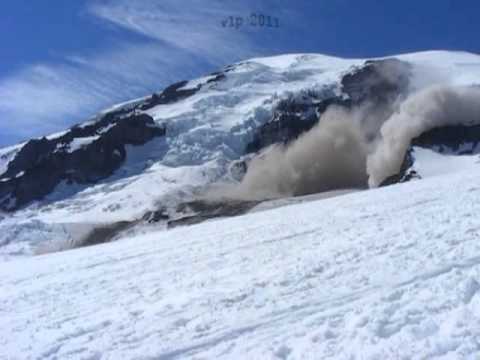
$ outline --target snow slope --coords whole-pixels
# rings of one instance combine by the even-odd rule
[[[189,81],[183,88],[188,89],[201,85],[201,89],[190,97],[168,104],[159,105],[146,111],[157,123],[167,125],[167,137],[153,140],[141,147],[128,147],[127,161],[114,175],[92,186],[75,186],[63,184],[44,200],[3,218],[0,222],[0,254],[7,255],[31,254],[42,240],[56,237],[65,239],[74,236],[66,230],[65,224],[76,224],[107,223],[137,219],[159,204],[169,203],[174,199],[186,197],[207,184],[221,180],[229,180],[229,165],[244,156],[245,147],[252,139],[255,129],[270,119],[275,105],[290,94],[295,94],[302,90],[323,90],[327,92],[338,91],[340,77],[354,67],[363,64],[365,59],[345,59],[313,54],[295,54],[253,59],[236,64],[224,69],[225,76],[221,81],[207,82],[213,78],[209,76]],[[480,57],[473,54],[458,52],[433,51],[395,56],[414,64],[415,80],[413,86],[419,88],[436,81],[456,85],[480,84]],[[8,163],[20,146],[0,150],[0,173],[5,171]],[[145,99],[137,99],[111,108],[129,107]]]
[[[478,359],[480,355],[480,189],[480,168],[472,167],[465,171],[387,187],[225,219],[92,247],[28,258],[11,258],[0,266],[0,359],[391,359]]]
[[[422,178],[446,175],[450,173],[470,170],[475,171],[476,167],[480,167],[480,159],[478,152],[472,155],[459,155],[441,154],[432,150],[418,147],[413,147],[413,156],[415,160],[412,170],[416,171]]]

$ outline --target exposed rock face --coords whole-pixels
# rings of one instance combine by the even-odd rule
[[[181,89],[189,82],[185,81],[181,81],[171,85],[166,88],[159,94],[153,94],[152,96],[139,106],[139,110],[147,110],[155,106],[163,104],[169,104],[188,97],[196,93],[200,89],[200,85],[194,88],[188,89]]]
[[[300,97],[287,99],[280,102],[274,112],[272,119],[258,128],[252,141],[247,145],[246,153],[256,152],[270,145],[277,143],[286,144],[312,128],[319,120],[321,116],[329,106],[334,105],[350,108],[368,102],[377,107],[386,106],[406,92],[409,85],[410,65],[397,59],[366,61],[364,65],[343,76],[341,80],[341,94],[337,95],[329,89],[319,93],[311,92],[302,93]]]
[[[257,205],[261,201],[251,201],[235,200],[217,201],[195,200],[185,203],[178,204],[176,211],[179,215],[174,218],[172,218],[167,222],[168,228],[173,228],[179,226],[196,224],[208,220],[221,217],[228,217],[240,215],[245,213]]]
[[[192,88],[184,88],[188,83],[188,81],[181,81],[171,85],[166,88],[159,94],[154,94],[137,107],[137,109],[142,110],[147,110],[154,107],[158,105],[167,104],[173,103],[191,96],[198,92],[201,89],[202,85],[200,84]],[[212,78],[205,82],[207,84],[220,81],[227,76],[222,72],[215,72],[211,74]],[[228,72],[228,68],[224,71]]]
[[[398,173],[388,177],[380,183],[380,187],[386,186],[398,183],[402,183],[410,180],[415,178],[419,178],[418,174],[410,168],[414,165],[414,159],[412,155],[411,147],[406,153],[400,169]]]
[[[316,107],[314,103],[314,96],[306,95],[308,99],[303,99],[303,101],[299,101],[292,98],[281,101],[274,112],[272,119],[261,126],[257,129],[253,140],[247,145],[246,152],[249,153],[256,152],[266,147],[277,143],[286,144],[292,140],[296,139],[301,134],[311,129],[317,123],[319,118],[316,112]]]
[[[410,68],[411,66],[407,63],[394,58],[390,59],[365,61],[365,65],[346,75],[341,79],[342,90],[349,98],[353,104],[359,104],[368,101],[378,104],[392,101],[400,94],[406,90],[409,84]]]
[[[170,219],[170,217],[166,209],[162,207],[158,209],[153,211],[149,211],[143,215],[142,220],[150,224],[155,223],[162,221],[166,221]]]
[[[160,93],[143,100],[106,113],[94,121],[73,127],[63,134],[53,138],[34,139],[27,142],[9,163],[7,171],[0,175],[0,211],[14,211],[35,200],[39,200],[51,193],[61,181],[83,184],[95,182],[111,175],[119,168],[127,157],[125,145],[142,145],[156,137],[164,136],[166,132],[165,126],[158,126],[150,116],[141,112],[162,104],[169,104],[186,98],[196,93],[203,86],[187,87],[188,81],[181,81],[166,88]],[[219,81],[226,77],[223,72],[214,73],[207,83]]]
[[[400,169],[398,173],[389,177],[382,182],[379,186],[385,186],[397,183],[405,182],[420,177],[412,168],[414,164],[415,160],[412,154],[412,146],[416,146],[431,149],[440,153],[444,153],[457,155],[472,154],[480,151],[480,125],[464,126],[466,125],[456,125],[454,126],[448,126],[438,127],[430,130],[413,139],[410,147],[406,154]]]
[[[421,147],[430,148],[442,153],[452,153],[460,155],[465,154],[472,154],[478,146],[480,142],[480,125],[467,126],[461,125],[455,126],[447,126],[436,128],[424,133],[412,141],[412,145]]]
[[[196,199],[180,203],[170,209],[164,207],[160,207],[156,210],[145,213],[141,220],[150,224],[163,223],[169,228],[173,228],[179,226],[190,225],[199,223],[216,218],[236,216],[246,213],[262,201],[235,200],[231,199],[214,200],[200,199]]]
[[[105,114],[99,121],[86,125],[73,127],[63,135],[50,139],[45,138],[31,140],[25,144],[15,157],[9,164],[6,172],[0,176],[0,209],[7,211],[16,210],[32,201],[41,199],[52,191],[60,182],[64,180],[81,184],[92,183],[109,176],[120,167],[126,157],[125,145],[142,145],[156,137],[165,135],[165,127],[157,126],[151,117],[145,114],[136,114],[132,112],[128,115],[124,115],[122,111]]]

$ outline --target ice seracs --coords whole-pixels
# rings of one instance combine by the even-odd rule
[[[135,222],[152,212],[176,208],[179,203],[188,202],[208,185],[217,182],[235,182],[241,178],[251,157],[271,144],[290,142],[312,127],[326,109],[333,105],[347,106],[365,99],[385,102],[407,91],[414,91],[436,83],[447,83],[453,86],[470,86],[480,83],[480,58],[475,54],[438,51],[391,56],[386,59],[345,59],[313,54],[297,54],[248,60],[229,66],[203,78],[176,83],[156,94],[112,107],[77,128],[82,131],[110,117],[120,122],[131,117],[145,116],[152,120],[146,123],[145,134],[150,134],[152,125],[165,132],[162,136],[146,136],[141,143],[136,142],[108,148],[115,166],[87,177],[88,183],[77,181],[68,172],[64,180],[51,182],[47,190],[29,201],[19,201],[14,186],[6,187],[5,183],[22,174],[17,183],[29,173],[21,168],[0,179],[6,189],[3,194],[4,208],[19,209],[7,215],[0,223],[0,241],[8,246],[0,247],[0,252],[7,254],[19,252],[18,245],[11,249],[12,239],[24,227],[33,235],[20,246],[22,254],[34,252],[39,239],[50,238],[49,234],[70,224],[101,227],[120,222]],[[75,153],[105,139],[115,128],[113,123],[107,122],[90,134],[75,137],[59,147]],[[25,144],[0,151],[0,174],[4,175]],[[51,142],[68,135],[69,131],[45,138]],[[290,98],[292,104],[281,108]],[[392,71],[398,68],[390,64],[397,64],[402,71]],[[369,80],[358,83],[357,78]]]

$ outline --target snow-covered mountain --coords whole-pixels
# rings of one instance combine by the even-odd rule
[[[43,247],[51,248],[79,242],[94,243],[121,237],[127,232],[150,231],[149,222],[161,227],[187,215],[197,214],[199,206],[191,206],[209,185],[216,183],[235,183],[241,181],[250,162],[263,152],[269,153],[272,144],[291,144],[301,133],[307,133],[320,122],[327,124],[333,108],[348,111],[347,117],[363,125],[362,136],[374,143],[387,119],[401,110],[402,102],[409,104],[409,96],[436,87],[447,86],[452,89],[471,87],[480,82],[480,57],[467,53],[439,52],[424,52],[374,60],[344,59],[311,54],[291,55],[254,59],[229,66],[218,72],[196,80],[179,82],[156,94],[112,107],[87,122],[64,132],[0,150],[0,207],[3,211],[0,227],[0,251],[4,254],[32,253]],[[268,176],[286,169],[260,170],[261,176],[247,174],[248,192],[258,194],[251,186],[252,179],[264,178],[260,196],[254,196],[253,203],[240,206],[241,210],[230,209],[232,214],[242,212],[266,198],[286,197],[346,188],[367,188],[369,179],[375,186],[402,181],[412,170],[412,148],[400,168],[399,159],[380,159],[393,165],[391,171],[376,178],[366,170],[377,166],[381,156],[372,157],[366,166],[333,176],[334,180],[321,178],[335,170],[322,168],[323,175],[316,174],[307,182],[326,185],[320,188],[291,184],[296,175],[281,174],[276,176],[289,180],[288,184],[278,184]],[[433,125],[418,133],[412,144],[432,149],[439,153],[476,153],[479,136],[475,118],[467,117],[468,124],[443,124],[439,129]],[[322,163],[341,163],[343,168],[350,168],[355,163],[368,161],[343,157],[326,159]],[[200,219],[223,212],[214,206]],[[445,94],[433,94],[443,105]],[[456,136],[442,137],[442,132],[452,134],[452,129],[457,131]],[[417,164],[413,177],[423,176]],[[226,194],[243,192],[228,188]],[[388,153],[382,146],[378,146],[382,154]],[[224,196],[226,190],[213,190],[220,194]],[[264,195],[266,186],[273,192]],[[305,169],[294,169],[297,174]]]
[[[480,56],[467,53],[433,51],[374,59],[344,59],[312,54],[287,55],[246,60],[199,79],[178,82],[158,93],[115,106],[66,131],[0,150],[0,359],[235,358],[328,359],[475,358],[480,355],[480,267],[478,211],[480,167]]]

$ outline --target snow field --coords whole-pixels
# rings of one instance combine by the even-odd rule
[[[480,207],[480,168],[464,172],[321,200],[147,235],[93,247],[8,261],[0,269],[0,359],[214,359],[432,359],[476,359],[480,354],[480,227],[477,217]]]

